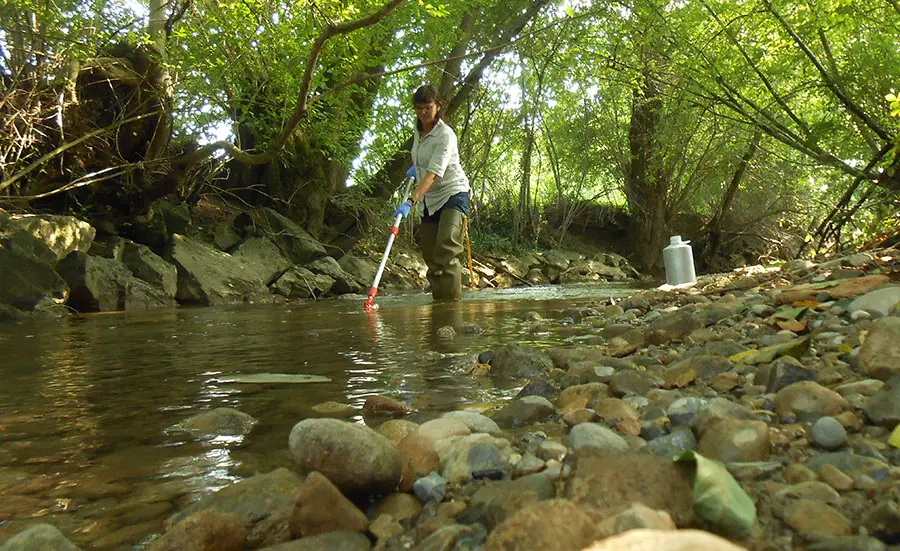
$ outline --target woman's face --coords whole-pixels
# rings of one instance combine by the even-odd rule
[[[431,103],[418,104],[414,104],[414,108],[417,118],[424,124],[430,123],[434,121],[440,108],[440,103],[430,102]]]

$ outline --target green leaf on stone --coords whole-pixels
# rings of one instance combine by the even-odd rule
[[[896,448],[900,448],[900,424],[894,430],[888,441],[889,444]]]
[[[755,349],[748,349],[730,356],[729,359],[731,362],[740,363],[755,363],[751,360],[757,355],[759,351]]]
[[[773,314],[773,317],[780,319],[791,320],[795,320],[809,308],[803,307],[790,307],[778,311]]]
[[[693,489],[693,508],[701,524],[712,531],[728,537],[741,537],[752,529],[756,521],[756,510],[754,502],[727,470],[721,462],[707,458],[691,450],[687,450],[675,461],[695,461],[696,471]]]
[[[251,374],[239,375],[217,378],[217,381],[225,383],[267,384],[300,384],[330,382],[331,378],[321,376],[302,374],[270,373],[260,373],[258,374]]]
[[[730,357],[731,361],[742,362],[748,364],[757,364],[768,363],[781,356],[792,356],[799,359],[808,349],[810,345],[810,340],[807,336],[803,338],[796,339],[783,343],[767,346],[754,351],[746,351]]]

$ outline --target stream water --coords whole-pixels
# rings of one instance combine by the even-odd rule
[[[36,521],[54,524],[82,549],[141,549],[174,511],[202,495],[249,476],[293,464],[286,445],[291,426],[311,414],[310,407],[331,400],[360,407],[368,396],[379,394],[397,399],[419,410],[413,420],[426,419],[447,411],[490,402],[515,393],[519,388],[499,388],[465,375],[474,355],[515,340],[543,347],[590,338],[591,328],[568,323],[563,309],[632,294],[633,288],[607,285],[572,285],[467,292],[461,304],[431,305],[430,296],[421,293],[379,297],[375,313],[365,313],[361,297],[290,304],[176,310],[136,314],[112,314],[0,324],[0,542]],[[171,427],[188,416],[216,407],[232,407],[251,415],[260,421],[248,436],[199,441]],[[223,382],[229,376],[255,373],[311,374],[329,377],[331,382],[310,384],[242,384]],[[439,326],[473,322],[484,332],[439,338]],[[534,311],[547,320],[538,324],[523,321]]]

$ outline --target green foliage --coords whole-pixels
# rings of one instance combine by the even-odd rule
[[[564,231],[548,232],[543,212],[558,210],[562,229],[589,203],[624,205],[630,168],[634,104],[645,100],[647,78],[661,92],[653,112],[658,119],[648,151],[653,177],[664,190],[667,224],[715,217],[750,141],[759,133],[759,146],[721,223],[730,235],[776,245],[785,254],[795,245],[788,237],[810,233],[843,195],[858,171],[889,143],[897,144],[878,166],[888,175],[898,171],[900,99],[893,88],[900,80],[899,15],[891,3],[856,0],[771,4],[745,0],[702,0],[676,3],[637,0],[628,6],[575,0],[550,3],[483,73],[451,121],[458,134],[463,165],[473,184],[473,241],[491,249],[503,250],[561,238]],[[308,178],[341,180],[343,170],[357,186],[352,194],[329,190],[333,206],[362,214],[376,207],[365,200],[366,190],[383,186],[384,168],[414,128],[409,94],[423,82],[440,83],[451,65],[427,62],[444,59],[461,43],[466,54],[450,95],[458,91],[482,55],[532,2],[528,0],[413,0],[405,3],[383,21],[327,42],[313,74],[310,109],[279,161],[281,168],[309,171],[289,176],[301,196]],[[386,0],[294,2],[271,0],[195,0],[168,36],[168,63],[173,80],[175,129],[179,142],[210,138],[223,127],[230,128],[237,146],[259,152],[270,146],[292,114],[314,40],[329,25],[373,14]],[[69,60],[88,60],[118,40],[147,41],[142,19],[119,0],[42,2],[14,0],[0,6],[0,30],[11,45],[23,37],[12,22],[38,20],[40,29],[25,29],[42,40],[39,49],[0,59],[4,76],[27,63],[43,66],[47,80],[65,79]],[[856,245],[889,228],[896,205],[889,192],[866,184],[851,194],[849,205],[858,205],[839,242]],[[517,221],[530,226],[534,234],[517,246],[511,236],[521,228]],[[628,197],[630,209],[640,208],[640,198]],[[380,78],[362,79],[382,71],[391,73]]]

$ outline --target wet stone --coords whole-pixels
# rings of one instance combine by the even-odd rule
[[[559,499],[539,502],[520,510],[494,529],[489,535],[484,547],[484,551],[524,551],[532,549],[581,549],[591,543],[594,533],[593,521],[587,514],[574,504],[566,500]]]
[[[609,379],[610,388],[615,396],[620,397],[631,395],[645,396],[651,389],[662,386],[662,381],[655,377],[646,373],[642,373],[635,371],[619,371]]]
[[[304,537],[341,530],[356,532],[364,532],[368,524],[365,514],[352,503],[324,476],[317,472],[311,472],[301,485],[296,495],[296,501],[290,521],[291,534],[295,537]]]
[[[459,421],[463,423],[474,433],[500,434],[503,432],[496,423],[488,417],[479,413],[470,411],[456,411],[446,413],[441,417]]]
[[[817,476],[816,472],[804,465],[797,463],[792,463],[786,467],[783,473],[783,477],[788,484],[794,484],[811,480],[815,480]]]
[[[497,448],[493,444],[481,443],[474,446],[469,450],[468,457],[468,463],[472,474],[472,478],[477,479],[483,478],[492,479],[503,478],[507,473],[509,466],[503,459]]]
[[[768,425],[761,421],[753,421],[729,419],[724,419],[712,425],[704,432],[698,447],[698,452],[706,457],[717,459],[726,463],[763,461],[769,458],[769,449],[770,445]]]
[[[848,536],[852,534],[852,525],[840,512],[824,503],[810,499],[800,499],[790,503],[783,512],[783,518],[787,524],[801,535],[810,539],[818,538],[824,536]]]
[[[516,464],[513,471],[513,478],[517,478],[542,471],[546,466],[546,462],[538,458],[532,453],[524,453],[522,457]]]
[[[877,482],[891,479],[891,470],[889,465],[884,462],[873,458],[857,455],[853,453],[844,451],[819,454],[808,459],[807,466],[817,472],[825,465],[832,465],[855,480],[861,477],[866,476]]]
[[[803,381],[816,381],[817,377],[816,371],[805,366],[798,360],[791,356],[782,356],[771,363],[759,367],[757,371],[755,380],[757,384],[765,385],[768,393],[775,393],[792,384]]]
[[[648,442],[648,446],[654,454],[664,457],[673,458],[681,455],[684,451],[697,449],[697,441],[692,431],[689,427],[682,426],[677,428],[670,434],[653,439]]]
[[[79,551],[78,547],[73,544],[56,528],[48,524],[38,524],[29,527],[15,535],[0,546],[3,551]]]
[[[872,535],[886,543],[894,545],[900,544],[900,503],[897,501],[882,501],[866,512],[862,520],[862,524],[868,531]]]
[[[798,483],[782,489],[776,494],[775,498],[788,499],[809,499],[833,505],[838,503],[840,499],[840,495],[835,490],[825,483],[813,480]]]
[[[900,423],[900,377],[893,377],[883,389],[870,397],[866,406],[865,411],[868,418],[875,424],[888,428],[892,428]]]
[[[422,504],[417,497],[406,493],[393,493],[386,496],[374,505],[374,516],[385,514],[392,516],[395,520],[402,521],[415,519],[423,509]]]
[[[447,490],[447,483],[438,473],[432,472],[428,476],[420,478],[413,483],[413,490],[416,496],[424,503],[432,501],[437,502],[441,502],[446,494]]]
[[[551,403],[545,398],[537,396],[529,396],[524,398],[512,401],[506,405],[499,411],[493,415],[493,419],[499,426],[511,428],[521,427],[547,420],[556,413],[555,409]]]
[[[670,459],[642,453],[587,449],[576,454],[571,476],[566,481],[564,496],[581,506],[594,508],[602,515],[612,515],[624,510],[636,503],[641,503],[652,509],[666,511],[679,527],[691,526],[696,521],[693,510],[692,495],[693,474],[690,467],[674,462]]]
[[[819,471],[819,477],[824,482],[839,492],[851,491],[854,487],[853,479],[841,471],[836,467],[827,463],[821,467]]]
[[[199,551],[242,551],[245,547],[247,535],[242,521],[234,515],[207,510],[193,514],[182,521],[153,543],[150,547],[150,551],[180,551],[188,549]]]
[[[537,396],[549,399],[555,392],[554,386],[550,383],[542,379],[538,379],[530,382],[523,387],[516,396],[516,398],[523,398],[529,396]]]
[[[671,427],[671,423],[667,417],[663,416],[646,421],[642,424],[640,436],[649,442],[662,437],[669,433]]]
[[[674,426],[690,425],[695,416],[708,404],[707,400],[696,397],[685,397],[675,401],[667,408],[667,415]]]
[[[791,385],[783,389],[776,394],[775,401],[776,412],[784,418],[793,417],[802,422],[814,422],[822,417],[837,415],[849,407],[847,401],[835,392],[811,381],[802,381]]]
[[[815,422],[810,432],[810,436],[813,442],[820,447],[829,450],[836,450],[847,444],[847,435],[846,431],[839,421],[832,417],[824,417]]]
[[[569,434],[569,446],[576,452],[584,448],[593,448],[601,450],[611,449],[612,450],[626,451],[631,448],[626,441],[619,435],[610,429],[602,425],[595,423],[582,423],[572,428]]]
[[[572,427],[579,424],[587,422],[593,422],[599,419],[597,412],[591,409],[583,408],[575,409],[565,414],[563,418],[563,421],[567,426]]]

